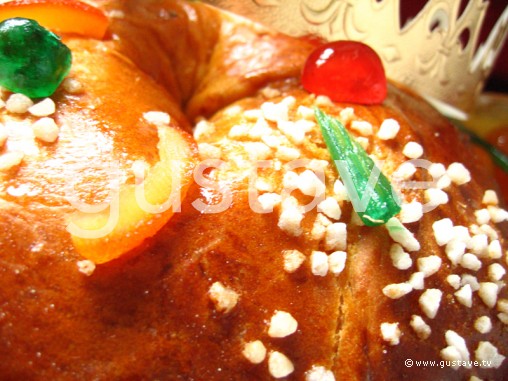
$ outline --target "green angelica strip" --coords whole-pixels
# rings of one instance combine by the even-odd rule
[[[382,173],[358,142],[351,137],[346,129],[337,119],[333,118],[316,107],[315,114],[325,142],[339,172],[355,210],[365,225],[370,226],[375,226],[383,224],[401,211],[400,203],[389,181]]]
[[[41,26],[35,20],[20,18],[11,18],[0,23],[0,85],[13,92],[20,93],[32,98],[46,97],[53,94],[70,70],[72,58],[69,48],[62,43],[59,37]]]

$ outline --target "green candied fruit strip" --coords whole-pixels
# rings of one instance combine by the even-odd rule
[[[61,42],[58,36],[39,25],[36,21],[22,18],[11,18],[0,23],[0,85],[13,92],[20,93],[32,98],[46,97],[52,95],[69,72],[72,61],[72,56],[68,47]]]
[[[400,203],[389,181],[382,173],[358,142],[351,138],[344,126],[336,119],[329,116],[316,107],[315,115],[322,132],[323,137],[333,160],[343,181],[354,208],[364,224],[368,226],[377,226],[385,223],[401,211]]]

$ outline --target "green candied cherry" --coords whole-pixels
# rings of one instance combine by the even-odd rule
[[[32,98],[46,97],[52,95],[69,72],[72,61],[72,56],[68,47],[61,42],[59,37],[41,26],[35,20],[20,18],[11,18],[0,23],[0,85],[13,92],[20,93]]]

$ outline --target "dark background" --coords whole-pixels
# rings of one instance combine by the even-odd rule
[[[496,62],[495,68],[485,86],[485,91],[491,91],[508,93],[508,40],[504,46]],[[481,33],[480,43],[485,40],[503,11],[508,5],[508,0],[490,0],[489,5]],[[413,18],[423,7],[428,0],[401,0],[401,25],[405,24],[407,20]],[[474,0],[461,0],[461,13],[469,2]]]

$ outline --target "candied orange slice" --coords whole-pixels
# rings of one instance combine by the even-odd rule
[[[160,161],[148,169],[143,181],[137,184],[124,184],[120,186],[117,194],[111,197],[108,207],[96,212],[79,211],[73,214],[67,229],[71,234],[74,245],[78,253],[97,264],[105,263],[120,257],[138,246],[158,232],[179,209],[180,203],[184,198],[193,178],[193,170],[196,163],[196,149],[190,137],[179,130],[166,126],[158,126],[159,139],[158,148]]]
[[[35,20],[44,27],[58,33],[65,33],[76,34],[101,40],[104,36],[108,27],[108,18],[101,10],[85,2],[74,0],[16,0],[7,2],[0,3],[0,21],[16,17],[26,18]]]

